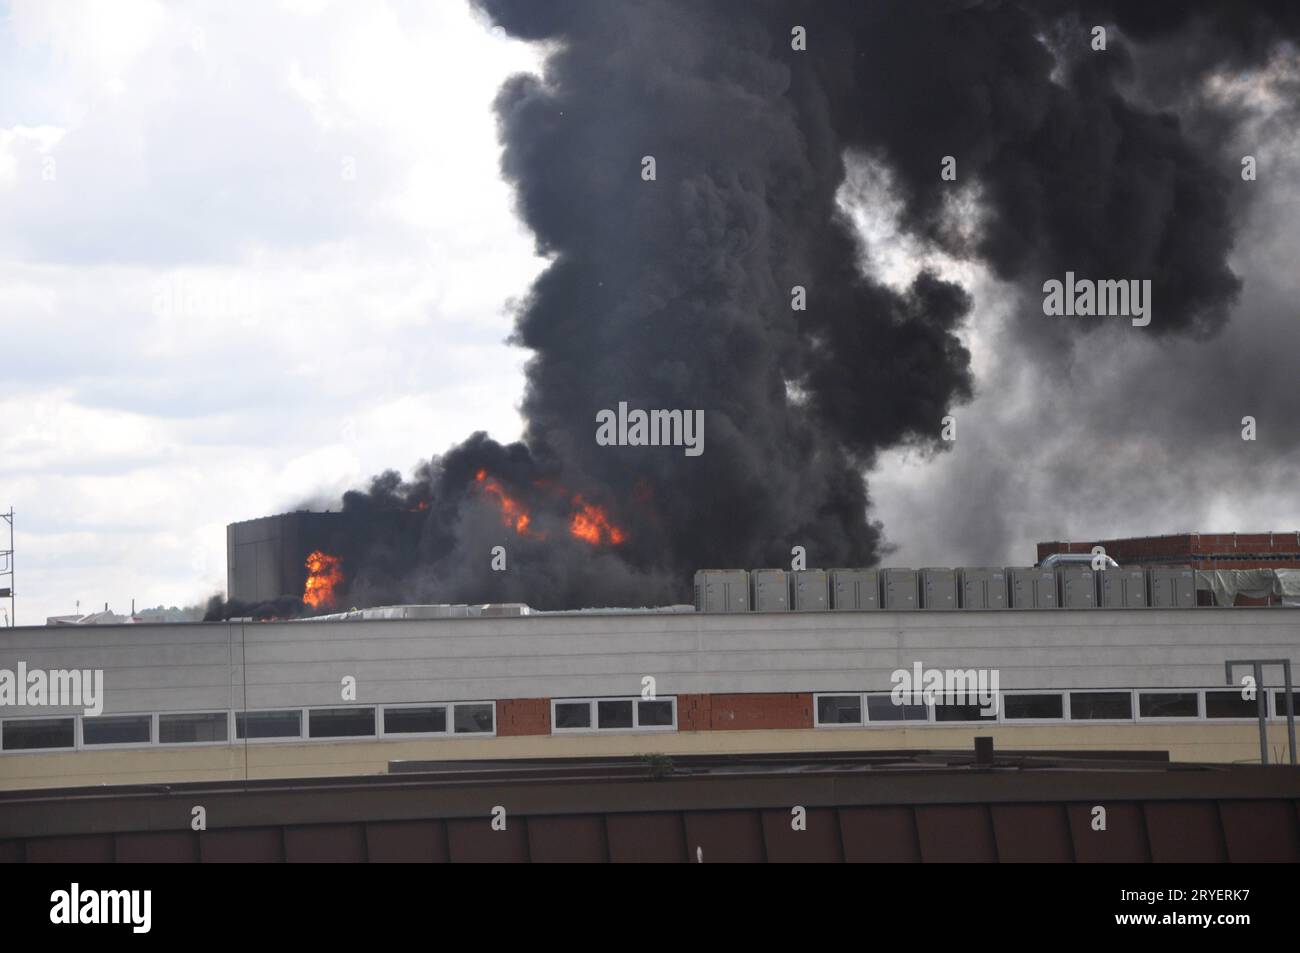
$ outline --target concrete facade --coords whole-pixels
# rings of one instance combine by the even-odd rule
[[[103,669],[106,714],[341,705],[341,680],[348,675],[357,680],[356,704],[641,695],[643,676],[654,676],[659,695],[889,691],[892,671],[921,662],[928,668],[997,668],[1003,691],[1039,689],[1224,687],[1223,662],[1230,658],[1300,658],[1300,614],[1284,609],[1198,609],[1184,610],[1029,610],[1025,611],[695,614],[563,614],[505,618],[106,626],[87,628],[17,628],[0,632],[0,669]],[[75,709],[5,707],[4,716],[73,713]]]

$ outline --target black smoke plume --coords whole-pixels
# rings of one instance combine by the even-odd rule
[[[943,415],[974,396],[970,356],[960,337],[973,304],[967,290],[924,270],[902,291],[867,276],[867,250],[837,199],[850,154],[868,155],[889,169],[907,233],[983,266],[1027,296],[1024,332],[1058,355],[1073,346],[1031,307],[1043,280],[1071,270],[1083,276],[1151,278],[1158,311],[1152,334],[1189,339],[1212,337],[1223,325],[1242,285],[1227,263],[1235,239],[1238,166],[1202,136],[1232,119],[1205,113],[1192,124],[1163,108],[1142,59],[1147,51],[1189,87],[1217,69],[1257,67],[1297,24],[1290,4],[916,0],[877,2],[474,0],[486,17],[516,37],[551,44],[544,74],[510,78],[497,98],[503,173],[516,190],[518,211],[550,262],[518,312],[514,343],[529,349],[523,442],[504,447],[480,433],[432,460],[408,482],[389,472],[342,501],[360,529],[344,555],[352,605],[399,601],[524,601],[541,608],[684,601],[695,568],[789,564],[791,546],[804,546],[816,566],[873,564],[886,548],[863,478],[882,450],[904,444],[936,452]],[[704,410],[705,452],[690,458],[678,448],[597,446],[596,414],[622,401],[633,408]],[[981,218],[974,234],[953,226],[950,204],[958,186],[938,177],[944,155],[957,158],[960,188],[973,187]],[[569,532],[576,507],[600,506],[624,537],[592,545]],[[1094,22],[1111,30],[1106,54],[1088,48]],[[528,511],[527,531],[521,533],[501,495]],[[793,286],[806,288],[807,310],[791,309]],[[507,570],[493,571],[491,549],[506,548]],[[794,27],[807,30],[807,50],[791,49]],[[399,527],[367,515],[412,513]],[[644,156],[656,159],[656,181],[641,178]],[[1193,51],[1178,58],[1168,52],[1181,37]]]

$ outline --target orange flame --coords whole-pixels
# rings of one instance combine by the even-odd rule
[[[624,532],[612,523],[602,507],[584,501],[582,495],[574,495],[573,504],[579,508],[571,517],[569,531],[571,535],[592,545],[598,545],[606,542],[612,545],[621,544],[626,538]]]
[[[531,518],[527,508],[520,502],[506,493],[504,489],[496,479],[487,475],[485,470],[479,469],[474,477],[483,491],[495,496],[501,511],[503,524],[514,529],[517,534],[541,539],[545,536],[530,530]]]
[[[336,603],[336,587],[343,582],[344,577],[340,567],[340,558],[315,550],[307,558],[305,564],[308,571],[302,602],[314,608],[333,608]]]

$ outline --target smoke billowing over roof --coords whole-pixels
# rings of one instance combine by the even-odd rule
[[[890,448],[917,447],[928,458],[960,454],[940,438],[943,418],[1001,385],[976,380],[969,344],[979,303],[968,285],[922,266],[900,287],[868,268],[872,253],[843,206],[849,166],[864,159],[887,171],[899,229],[923,246],[980,269],[1005,308],[1006,359],[1064,373],[1073,361],[1132,348],[1119,332],[1143,336],[1141,347],[1204,346],[1221,335],[1244,291],[1231,257],[1249,202],[1234,149],[1244,114],[1202,95],[1210,79],[1267,70],[1300,20],[1285,3],[757,2],[476,0],[486,16],[514,36],[550,44],[544,74],[514,76],[497,96],[504,175],[548,265],[518,309],[515,342],[528,351],[524,441],[503,446],[482,432],[436,456],[407,482],[390,472],[342,501],[358,528],[344,555],[351,603],[522,601],[539,608],[681,602],[695,568],[784,564],[797,544],[820,566],[871,564],[913,527],[876,523],[865,476]],[[1156,312],[1148,329],[1043,317],[1041,283],[1069,271],[1094,277],[1150,279]],[[625,403],[629,408],[703,410],[704,452],[693,457],[674,447],[610,446],[596,441],[597,415]],[[989,436],[968,505],[1019,445]],[[996,559],[1006,527],[954,522],[954,547],[982,538]],[[1107,51],[1089,47],[1092,24],[1108,25]],[[400,528],[366,514],[413,512]],[[957,181],[940,180],[942,157],[956,158]],[[806,29],[807,50],[791,49],[794,26]],[[1125,384],[1109,381],[1108,399],[1122,401]],[[801,287],[807,307],[791,307]],[[935,486],[948,499],[957,484]]]

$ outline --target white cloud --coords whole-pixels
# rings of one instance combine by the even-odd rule
[[[463,5],[286,3],[233,8],[218,4],[115,3],[15,3],[0,24],[0,324],[6,389],[0,396],[0,503],[18,510],[20,621],[31,624],[74,605],[190,603],[224,585],[224,524],[288,508],[319,493],[335,493],[389,467],[406,469],[481,428],[504,440],[518,437],[523,353],[502,343],[512,328],[506,301],[523,293],[541,265],[500,178],[492,100],[506,75],[537,66],[536,52],[491,32]]]

